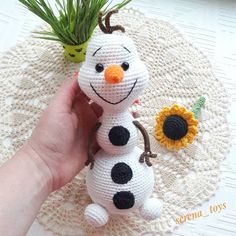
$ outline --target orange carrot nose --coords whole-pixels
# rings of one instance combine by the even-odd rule
[[[119,83],[123,80],[124,76],[124,72],[121,66],[117,65],[111,65],[109,66],[105,69],[105,73],[104,74],[106,82],[110,84],[114,84]]]

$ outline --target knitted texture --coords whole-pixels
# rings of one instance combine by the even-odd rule
[[[105,207],[110,213],[119,214],[126,214],[134,210],[133,209],[141,207],[146,199],[152,194],[154,183],[154,177],[152,168],[144,164],[139,163],[139,157],[143,151],[139,148],[134,148],[132,151],[126,154],[113,155],[109,154],[102,150],[101,150],[96,154],[94,168],[88,171],[87,176],[87,184],[88,192],[94,202],[99,204]],[[130,167],[134,174],[133,178],[132,178],[125,184],[120,184],[114,183],[111,177],[111,171],[117,163],[121,163],[119,162],[124,162]],[[130,191],[135,196],[135,200],[133,208],[128,209],[118,209],[113,203],[113,196],[117,193],[122,191]]]
[[[198,132],[198,120],[194,116],[193,112],[190,111],[185,107],[177,105],[179,104],[175,104],[170,107],[165,106],[162,110],[158,112],[158,114],[156,118],[155,137],[160,143],[162,145],[168,149],[173,149],[178,150],[181,148],[186,147],[193,142]]]
[[[133,172],[131,168],[126,163],[122,162],[117,162],[112,168],[111,173],[111,177],[114,183],[122,184],[126,184],[129,180],[130,181],[133,176]]]
[[[103,113],[99,121],[102,124],[97,133],[97,140],[103,150],[95,155],[94,167],[88,170],[86,183],[90,197],[97,204],[105,208],[109,214],[127,214],[143,206],[153,192],[154,178],[152,167],[147,167],[146,163],[142,163],[138,160],[144,151],[135,147],[138,140],[137,129],[133,123],[133,118],[128,110],[134,100],[138,98],[148,81],[148,73],[144,64],[140,59],[132,39],[125,35],[109,34],[105,34],[93,37],[89,43],[85,61],[81,67],[78,79],[79,84],[83,92],[95,102],[102,107]],[[95,207],[94,212],[90,209],[92,220],[86,215],[87,221],[95,224],[101,227],[102,223],[98,217],[98,222],[95,222],[94,216],[97,210]],[[150,219],[158,215],[153,214],[152,208],[146,208],[146,219],[148,219],[147,215],[151,214]],[[119,165],[120,161],[122,161],[123,165]]]
[[[177,115],[170,115],[172,116],[168,116],[164,122],[163,127],[163,131],[165,135],[169,138],[173,140],[178,140],[185,136],[187,134],[188,130],[188,126],[186,121],[181,117]]]
[[[87,49],[86,60],[80,70],[79,77],[79,83],[81,88],[86,94],[90,98],[100,105],[106,113],[113,113],[122,112],[128,109],[128,108],[139,95],[146,85],[148,77],[148,72],[143,62],[139,59],[136,48],[131,38],[124,35],[118,35],[114,33],[109,35],[105,34],[92,38]],[[131,64],[128,70],[124,72],[121,67],[124,62]],[[99,64],[103,65],[104,70],[98,72],[95,67]],[[125,82],[119,83],[112,81],[115,80],[122,80],[124,76]],[[114,78],[109,77],[112,68]],[[104,79],[109,81],[108,83],[104,83]],[[114,74],[114,66],[115,68],[115,77]]]
[[[201,108],[204,106],[205,102],[206,99],[204,97],[200,97],[198,101],[197,101],[195,105],[194,103],[194,106],[191,111],[193,112],[196,119],[198,119]]]
[[[159,216],[160,216],[162,208],[162,203],[158,200],[155,198],[151,198],[147,199],[145,203],[144,203],[140,209],[140,213],[142,217],[146,220],[151,220],[155,219]]]
[[[87,206],[85,210],[85,214],[84,214],[87,221],[92,225],[96,227],[99,227],[107,223],[108,219],[108,214],[104,208],[99,205],[95,204],[91,204]]]
[[[137,235],[147,232],[152,232],[160,233],[173,230],[176,226],[175,221],[177,216],[184,214],[187,210],[197,206],[213,195],[218,184],[220,171],[220,163],[228,151],[230,146],[229,126],[226,117],[229,107],[227,95],[221,84],[214,76],[209,62],[201,52],[184,39],[182,35],[171,25],[165,22],[147,18],[136,10],[123,10],[112,18],[113,24],[120,24],[125,26],[126,32],[134,41],[137,46],[138,52],[142,59],[148,67],[150,78],[148,85],[140,99],[140,105],[136,103],[131,109],[139,117],[139,121],[143,124],[150,134],[152,150],[159,155],[153,162],[155,181],[153,197],[163,198],[164,206],[160,218],[149,223],[141,218],[139,212],[134,212],[128,216],[112,216],[106,226],[96,229],[91,228],[86,222],[84,215],[85,207],[92,202],[86,190],[85,179],[86,168],[70,183],[55,193],[51,194],[40,210],[37,220],[47,229],[53,231],[54,235],[72,236],[79,235]],[[66,78],[71,78],[78,65],[69,62],[64,59],[61,45],[54,43],[33,38],[29,38],[6,53],[0,60],[0,108],[0,162],[2,163],[9,159],[30,135],[38,119],[57,89]],[[155,116],[165,107],[177,103],[191,109],[201,95],[207,98],[205,106],[201,111],[199,119],[198,134],[192,144],[178,152],[169,152],[158,143],[154,137]]]

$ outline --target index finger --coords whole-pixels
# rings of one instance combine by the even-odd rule
[[[51,102],[50,101],[50,106],[57,109],[57,111],[66,112],[70,112],[72,108],[73,102],[75,98],[81,91],[80,87],[79,87],[77,79],[71,79],[73,80],[68,80],[63,83],[54,96]]]

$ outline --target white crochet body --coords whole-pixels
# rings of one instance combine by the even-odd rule
[[[149,198],[153,191],[154,182],[153,169],[144,164],[139,163],[139,157],[143,151],[136,146],[131,152],[124,154],[120,154],[112,155],[107,153],[103,150],[101,150],[95,155],[96,160],[93,169],[88,172],[86,180],[88,192],[94,202],[99,204],[105,208],[110,214],[126,214],[142,206],[145,200]],[[111,173],[112,167],[117,163],[125,163],[129,165],[133,172],[133,176],[131,180],[126,184],[117,184],[112,181],[111,177]],[[131,191],[135,196],[135,203],[133,207],[129,209],[117,209],[113,203],[113,197],[115,193],[121,191]]]
[[[115,114],[111,114],[104,112],[104,113],[100,119],[101,125],[97,133],[97,141],[100,147],[106,152],[110,154],[124,154],[132,151],[135,146],[137,146],[138,136],[138,131],[136,127],[134,126],[133,121],[134,120],[130,112],[126,111],[121,113]],[[115,126],[122,126],[128,129],[130,134],[130,137],[127,144],[123,146],[116,146],[112,144],[109,140],[108,136],[110,129]]]
[[[84,93],[103,108],[103,114],[100,118],[101,125],[97,131],[96,137],[101,149],[95,156],[94,168],[88,169],[86,182],[89,195],[94,203],[87,206],[85,212],[85,216],[88,222],[95,226],[103,226],[108,220],[109,214],[126,214],[138,208],[141,214],[145,219],[150,220],[154,219],[159,216],[162,204],[156,199],[149,198],[153,191],[154,181],[153,169],[144,163],[139,163],[139,159],[143,151],[137,147],[138,137],[138,130],[133,122],[134,120],[128,110],[129,107],[143,90],[148,80],[148,73],[146,67],[139,58],[136,48],[132,40],[124,35],[105,34],[92,38],[88,46],[86,59],[80,70],[78,81],[80,86]],[[107,68],[114,66],[125,69],[123,79],[117,83],[108,83],[105,73]],[[128,69],[124,68],[124,63],[129,65]],[[97,70],[98,64],[100,69]]]

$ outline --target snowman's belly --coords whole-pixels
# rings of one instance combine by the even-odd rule
[[[108,154],[101,150],[95,155],[95,161],[93,169],[88,171],[86,180],[88,192],[93,201],[105,207],[110,213],[117,214],[124,214],[131,211],[136,208],[139,208],[152,193],[154,184],[154,176],[152,167],[148,167],[145,163],[140,163],[139,158],[142,152],[140,148],[135,147],[131,153],[120,155],[114,155]]]
[[[138,139],[138,134],[136,126],[133,123],[133,118],[128,111],[115,116],[110,116],[107,114],[103,114],[103,115],[100,119],[101,125],[98,130],[96,138],[99,145],[105,152],[112,154],[122,154],[131,152],[133,148],[137,145]]]

